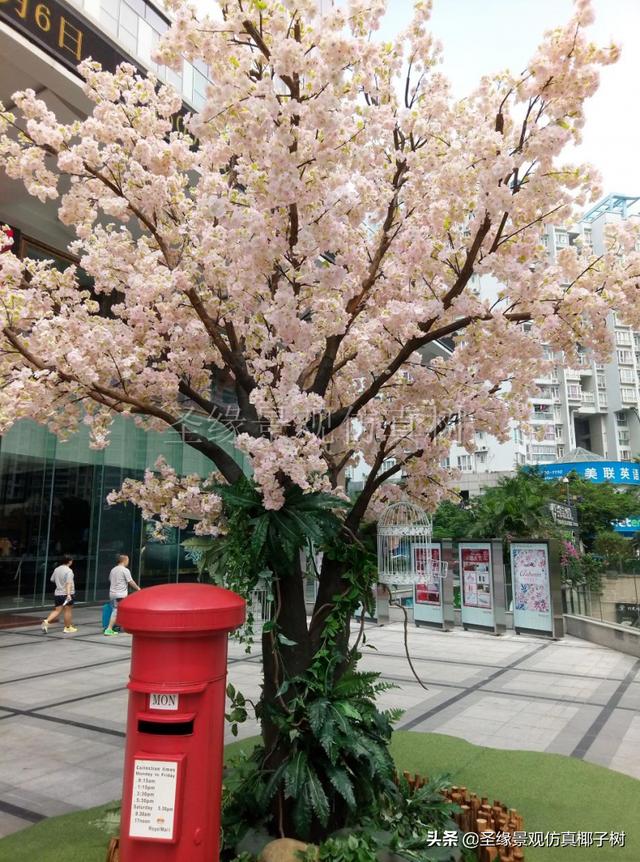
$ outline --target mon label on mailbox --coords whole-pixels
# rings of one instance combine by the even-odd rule
[[[149,708],[152,709],[177,711],[179,707],[179,694],[175,693],[151,693],[149,697]]]

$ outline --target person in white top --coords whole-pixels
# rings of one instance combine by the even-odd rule
[[[108,627],[104,630],[104,635],[109,636],[113,636],[119,633],[113,629],[117,616],[117,608],[120,601],[127,597],[130,585],[135,590],[139,590],[140,588],[133,579],[131,573],[128,568],[129,560],[127,555],[121,554],[116,557],[116,566],[110,571],[109,578],[110,584],[109,597],[112,609]]]
[[[75,591],[74,574],[72,570],[73,558],[69,555],[65,555],[62,559],[62,563],[55,568],[50,579],[55,584],[54,597],[55,608],[41,624],[42,632],[48,633],[49,624],[57,620],[61,613],[63,613],[64,633],[73,633],[77,631],[77,627],[73,626],[72,619],[72,609]]]

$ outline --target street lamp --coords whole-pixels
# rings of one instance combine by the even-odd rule
[[[562,482],[566,487],[567,506],[568,504],[570,507],[569,485],[570,483],[569,477],[565,476],[562,478]]]

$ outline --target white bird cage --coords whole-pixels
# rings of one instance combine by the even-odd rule
[[[377,538],[378,546],[378,583],[394,585],[427,583],[447,576],[448,564],[441,560],[439,546],[432,545],[432,522],[426,513],[413,503],[404,501],[391,504],[383,512],[378,522]]]

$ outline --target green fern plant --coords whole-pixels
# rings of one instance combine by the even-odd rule
[[[327,685],[323,691],[315,691],[316,679],[307,680],[307,689],[302,691],[298,680],[296,695],[288,704],[288,711],[282,711],[271,717],[290,737],[289,755],[274,771],[265,770],[266,751],[261,746],[253,754],[254,771],[249,772],[234,794],[235,803],[227,813],[231,819],[245,823],[252,809],[254,820],[257,811],[268,820],[272,800],[279,794],[283,801],[291,800],[293,805],[293,824],[296,835],[304,840],[313,838],[320,826],[323,832],[336,823],[357,823],[363,816],[379,810],[386,796],[386,805],[397,793],[394,781],[394,767],[388,748],[393,722],[402,715],[399,710],[379,711],[375,703],[376,696],[393,685],[379,680],[378,674],[347,671],[336,685]]]

